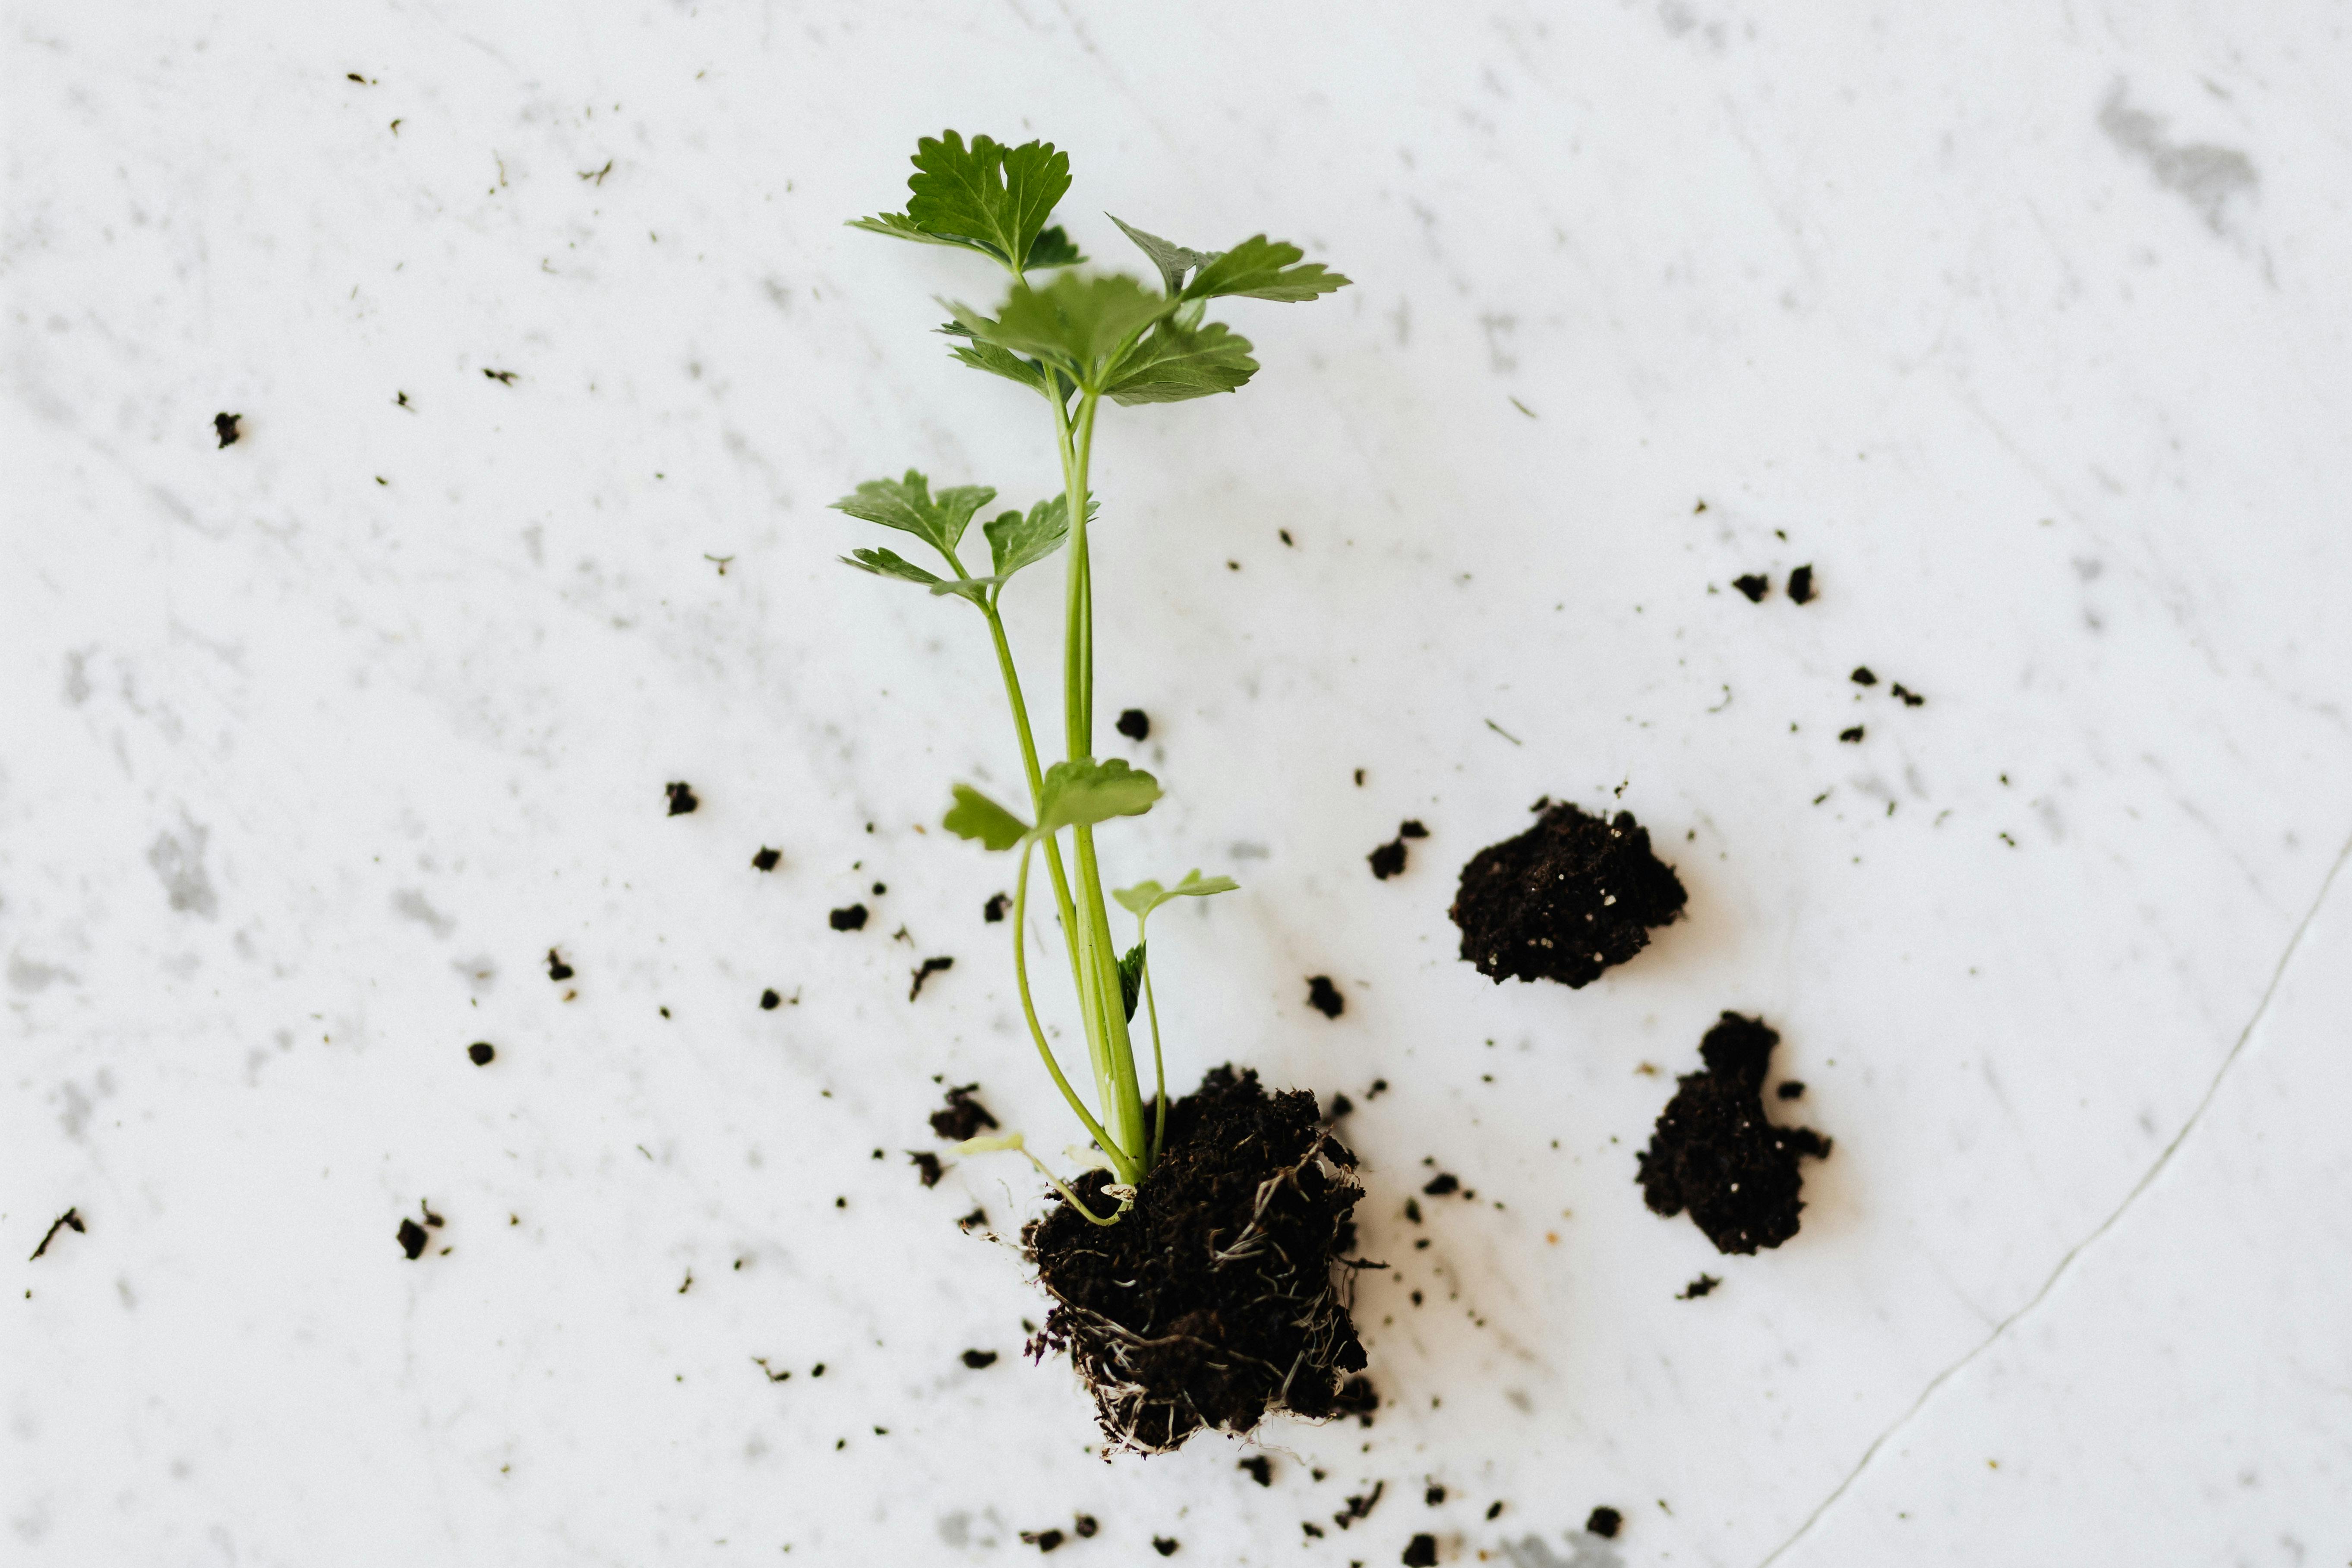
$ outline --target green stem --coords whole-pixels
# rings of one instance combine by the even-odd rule
[[[1014,916],[1014,957],[1016,979],[1026,1021],[1040,1056],[1057,1088],[1093,1138],[1109,1158],[1121,1180],[1130,1184],[1139,1179],[1139,1161],[1106,1131],[1076,1094],[1063,1073],[1037,1019],[1025,964],[1025,905],[1031,846],[1024,844],[1016,884]]]
[[[1155,1163],[1164,1148],[1168,1105],[1160,1027],[1157,1022],[1156,1005],[1152,994],[1149,952],[1144,932],[1144,921],[1139,918],[1138,947],[1145,953],[1141,963],[1141,985],[1151,1032],[1155,1073],[1155,1124],[1149,1147],[1148,1163]]]
[[[1014,722],[1034,811],[1042,806],[1043,779],[1038,754],[1020,682],[1001,617],[992,602],[981,605],[988,623]],[[1078,984],[1078,949],[1076,942],[1066,940],[1076,923],[1073,899],[1058,845],[1050,837],[1044,842],[1046,861],[1072,967],[1074,984]],[[966,575],[950,551],[948,556],[960,576]]]

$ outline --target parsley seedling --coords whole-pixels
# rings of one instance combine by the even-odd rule
[[[933,489],[921,472],[867,482],[834,505],[852,516],[916,536],[944,560],[944,576],[884,548],[854,549],[845,563],[970,603],[989,629],[1021,752],[1034,821],[961,784],[943,826],[992,851],[1019,851],[1013,931],[1014,972],[1026,1023],[1048,1073],[1100,1151],[1122,1212],[1164,1146],[1168,1098],[1144,932],[1151,910],[1171,899],[1232,890],[1232,879],[1191,873],[1170,888],[1147,880],[1115,895],[1138,921],[1136,944],[1122,957],[1111,934],[1094,835],[1097,825],[1146,812],[1161,794],[1153,775],[1093,754],[1094,669],[1089,533],[1099,506],[1088,482],[1095,424],[1104,399],[1123,405],[1173,402],[1238,390],[1257,372],[1249,342],[1204,316],[1213,299],[1308,301],[1348,284],[1292,245],[1257,235],[1219,253],[1189,249],[1112,219],[1154,264],[1160,288],[1123,274],[1077,272],[1085,258],[1052,214],[1070,185],[1067,155],[1039,141],[1014,147],[950,131],[918,142],[906,211],[855,220],[851,226],[902,239],[977,252],[1010,274],[1011,289],[992,314],[944,300],[954,358],[1038,395],[1049,415],[1061,469],[1062,493],[983,522],[990,572],[972,576],[958,554],[968,526],[997,495],[985,485]],[[1065,759],[1043,767],[999,604],[1013,577],[1059,551],[1066,564],[1063,668]],[[1030,867],[1041,850],[1065,933],[1099,1113],[1072,1088],[1041,1027],[1028,976],[1024,929]],[[1152,1029],[1156,1113],[1148,1123],[1129,1026],[1139,999]],[[1027,1150],[1018,1133],[975,1141],[967,1147]],[[1091,1213],[1048,1171],[1066,1200],[1098,1225],[1118,1219]]]

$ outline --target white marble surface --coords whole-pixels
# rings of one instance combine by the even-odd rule
[[[2314,1563],[2352,1560],[2346,1023],[2352,988],[2352,804],[2347,40],[2332,6],[1525,6],[412,4],[19,7],[8,30],[0,929],[7,966],[0,1162],[6,1559],[45,1564],[950,1563],[1026,1559],[1017,1531],[1102,1519],[1056,1561],[1272,1563],[1388,1563],[1423,1529],[1453,1563]],[[913,138],[948,124],[1069,148],[1078,237],[1129,267],[1101,209],[1199,245],[1286,232],[1358,280],[1333,302],[1234,309],[1267,369],[1243,396],[1109,418],[1100,450],[1105,703],[1147,708],[1169,803],[1112,842],[1118,874],[1231,868],[1246,891],[1165,927],[1163,992],[1183,1073],[1234,1055],[1323,1091],[1391,1083],[1351,1125],[1373,1171],[1362,1315],[1386,1402],[1375,1427],[1272,1428],[1273,1488],[1252,1485],[1227,1439],[1106,1467],[1067,1373],[1013,1356],[1035,1300],[1013,1257],[953,1227],[975,1202],[1009,1226],[1036,1185],[1006,1163],[967,1162],[927,1192],[905,1165],[943,1073],[1054,1143],[1066,1130],[1016,1029],[986,859],[929,833],[950,780],[1013,773],[971,617],[834,565],[858,531],[823,503],[909,462],[1025,500],[1055,483],[1029,405],[945,359],[927,295],[987,286],[955,259],[839,226],[895,202]],[[1692,888],[1692,919],[1588,991],[1488,984],[1451,956],[1451,871],[1545,792],[1600,805],[1621,784]],[[1811,1172],[1803,1234],[1775,1254],[1727,1260],[1640,1205],[1632,1154],[1721,1008],[1762,1011],[1836,1156]],[[1398,1214],[1429,1157],[1480,1190],[1417,1233]],[[1407,815],[1432,826],[1403,879],[1374,883],[1361,858]],[[1749,605],[1727,580],[1811,562],[1823,597]],[[444,1251],[404,1261],[393,1230],[429,1200]],[[836,936],[824,916],[880,879],[872,930]],[[1328,971],[1349,999],[1336,1024],[1306,1010],[1302,976]],[[1847,684],[1858,662],[1927,694],[1916,710]],[[1015,630],[1042,667],[1053,605],[1020,594]],[[1344,1534],[1328,1517],[1375,1479],[1384,1500]],[[931,952],[959,961],[910,1005],[907,972]],[[1613,1544],[1579,1533],[1595,1503],[1629,1516]],[[68,1205],[89,1224],[24,1260]]]

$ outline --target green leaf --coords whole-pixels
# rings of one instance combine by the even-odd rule
[[[938,239],[971,242],[1008,264],[1027,265],[1046,233],[1051,212],[1069,187],[1068,157],[1043,141],[1009,148],[983,135],[975,136],[968,149],[958,132],[949,130],[940,138],[919,140],[905,218],[910,226]],[[1041,265],[1064,266],[1079,259],[1066,236],[1058,236]]]
[[[1125,1016],[1129,1022],[1133,1019],[1140,995],[1145,953],[1145,946],[1140,942],[1117,961],[1120,982]]]
[[[931,495],[926,477],[911,468],[901,480],[873,480],[861,484],[854,493],[832,503],[833,508],[861,519],[914,533],[945,553],[952,551],[972,515],[996,495],[992,487],[954,486]]]
[[[1160,321],[1125,361],[1104,390],[1114,401],[1126,405],[1179,401],[1236,390],[1255,375],[1259,364],[1250,356],[1251,344],[1221,323],[1212,322],[1187,331],[1171,320]]]
[[[977,340],[966,326],[952,321],[938,329],[941,333],[964,340],[951,349],[952,355],[968,365],[1013,381],[1042,394],[1045,391],[1047,370],[1034,360],[1022,358],[994,343]],[[1065,402],[1067,396],[1067,381],[1061,380]]]
[[[1042,289],[1017,283],[993,320],[961,304],[947,302],[957,324],[976,340],[1057,366],[1083,385],[1094,386],[1141,331],[1174,308],[1174,302],[1149,291],[1137,279],[1119,274],[1080,278],[1065,272]]]
[[[1068,531],[1066,498],[1058,496],[1036,504],[1025,515],[1016,510],[1007,510],[983,527],[991,547],[995,577],[1004,579],[1058,551]],[[1089,520],[1095,511],[1090,499]]]
[[[1305,253],[1293,244],[1271,241],[1263,234],[1251,237],[1203,265],[1182,292],[1188,300],[1235,295],[1286,302],[1306,301],[1347,285],[1350,280],[1316,262],[1298,266]]]
[[[1113,893],[1114,900],[1141,921],[1160,906],[1176,898],[1188,896],[1203,897],[1237,889],[1238,884],[1232,879],[1223,876],[1202,878],[1197,869],[1192,869],[1172,889],[1164,888],[1156,880],[1148,880]]]
[[[1160,272],[1168,296],[1174,297],[1181,292],[1186,274],[1207,264],[1215,258],[1216,253],[1191,249],[1136,228],[1113,216],[1106,214],[1139,247],[1148,255]]]
[[[1066,826],[1094,825],[1113,817],[1142,815],[1161,794],[1153,775],[1132,768],[1123,759],[1055,763],[1046,773],[1041,795],[1037,833],[1045,837]]]
[[[1082,263],[1086,258],[1060,226],[1054,226],[1044,230],[1033,244],[1024,266],[1025,270],[1038,270],[1066,267]]]
[[[949,831],[962,838],[978,840],[991,852],[1013,848],[1030,830],[1029,826],[1008,810],[966,784],[953,786],[953,804],[941,823]]]
[[[887,549],[858,549],[841,558],[844,563],[872,574],[926,585],[938,585],[946,581],[937,574],[908,562]]]
[[[983,255],[992,255],[986,246],[958,237],[935,235],[925,231],[905,214],[881,214],[874,216],[849,220],[846,226],[866,231],[919,243],[969,249]]]

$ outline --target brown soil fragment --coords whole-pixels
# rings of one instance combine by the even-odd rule
[[[1460,955],[1498,984],[1507,979],[1552,979],[1578,989],[1639,952],[1649,942],[1649,930],[1671,922],[1683,909],[1688,897],[1674,870],[1653,855],[1648,833],[1625,811],[1608,820],[1567,803],[1543,803],[1541,816],[1533,828],[1479,851],[1465,867],[1451,916],[1463,932]]]
[[[1639,1157],[1638,1177],[1648,1208],[1669,1217],[1686,1210],[1719,1252],[1747,1254],[1779,1246],[1798,1233],[1801,1207],[1800,1158],[1828,1156],[1832,1143],[1811,1130],[1775,1125],[1765,1114],[1762,1090],[1779,1034],[1759,1021],[1726,1011],[1701,1043],[1704,1071],[1680,1076],[1676,1093],[1658,1119],[1649,1148]]]

